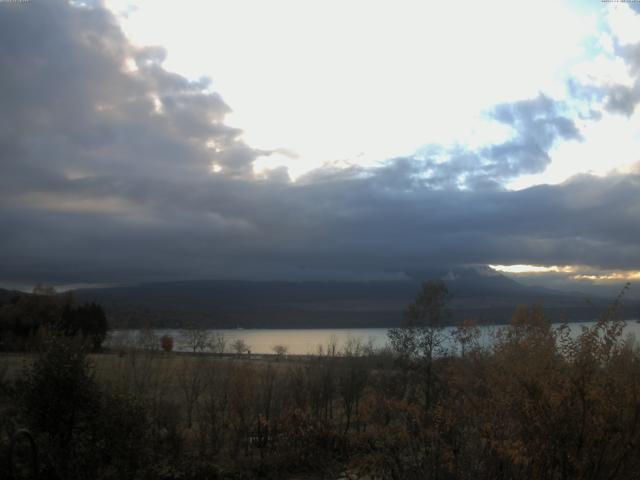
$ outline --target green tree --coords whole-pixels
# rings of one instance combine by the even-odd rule
[[[94,351],[99,351],[106,337],[108,326],[105,312],[101,306],[93,302],[77,306],[74,306],[69,303],[65,304],[60,317],[59,328],[68,336],[80,335],[90,342]]]
[[[132,398],[100,389],[94,378],[92,368],[87,359],[85,345],[79,337],[69,337],[60,332],[54,332],[43,341],[43,348],[33,365],[25,371],[22,381],[18,383],[16,392],[20,408],[20,417],[35,435],[43,454],[45,467],[55,478],[73,479],[78,478],[136,478],[135,473],[144,466],[149,443],[146,410]]]
[[[43,350],[36,360],[31,369],[25,372],[24,379],[19,388],[23,414],[32,430],[44,436],[52,465],[62,478],[68,478],[71,460],[77,455],[77,443],[75,442],[82,419],[95,410],[98,402],[97,389],[82,347],[77,341],[61,335],[53,335],[45,341]]]

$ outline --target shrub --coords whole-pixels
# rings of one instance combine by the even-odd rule
[[[25,371],[22,381],[17,384],[17,396],[19,400],[20,418],[31,430],[36,437],[41,450],[45,468],[60,478],[130,478],[144,463],[147,441],[146,413],[143,407],[131,398],[101,390],[96,383],[82,343],[55,332],[44,341],[42,350],[32,367]]]
[[[160,338],[161,347],[163,351],[168,353],[172,351],[174,346],[174,342],[173,337],[172,337],[168,335],[165,335]]]

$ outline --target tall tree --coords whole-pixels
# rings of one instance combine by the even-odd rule
[[[418,366],[421,373],[425,410],[429,410],[431,406],[434,379],[433,374],[433,360],[435,355],[442,352],[445,338],[443,330],[450,316],[450,312],[447,307],[450,300],[450,294],[444,282],[437,280],[435,281],[428,281],[423,284],[414,301],[407,307],[404,324],[399,328],[391,329],[388,334],[389,340],[392,348],[399,357],[400,361]]]

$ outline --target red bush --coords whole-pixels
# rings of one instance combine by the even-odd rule
[[[166,335],[165,335],[161,337],[161,348],[166,352],[171,352],[173,349],[174,344],[173,337]]]

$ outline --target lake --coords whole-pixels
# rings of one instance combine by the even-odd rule
[[[226,340],[227,351],[231,351],[230,344],[237,339],[242,339],[248,346],[252,353],[261,354],[272,353],[275,345],[286,345],[289,354],[314,354],[318,353],[320,345],[325,353],[330,344],[336,344],[336,353],[342,351],[347,343],[356,340],[364,344],[370,343],[374,348],[383,348],[387,342],[387,328],[331,328],[329,329],[212,329],[207,331],[211,334],[222,334]],[[105,346],[114,345],[124,341],[135,341],[141,330],[113,330],[110,334]],[[152,332],[158,336],[168,335],[174,337],[174,351],[189,351],[181,340],[181,329],[157,329]],[[481,342],[484,346],[490,343],[493,332],[502,326],[481,326]],[[628,320],[625,329],[625,335],[631,334],[640,339],[640,324],[635,320]],[[581,331],[583,327],[593,325],[595,322],[568,323],[572,335],[577,336]],[[446,327],[445,333],[449,339],[453,327]],[[447,347],[454,348],[456,344],[450,339]],[[561,324],[554,324],[555,328]]]

